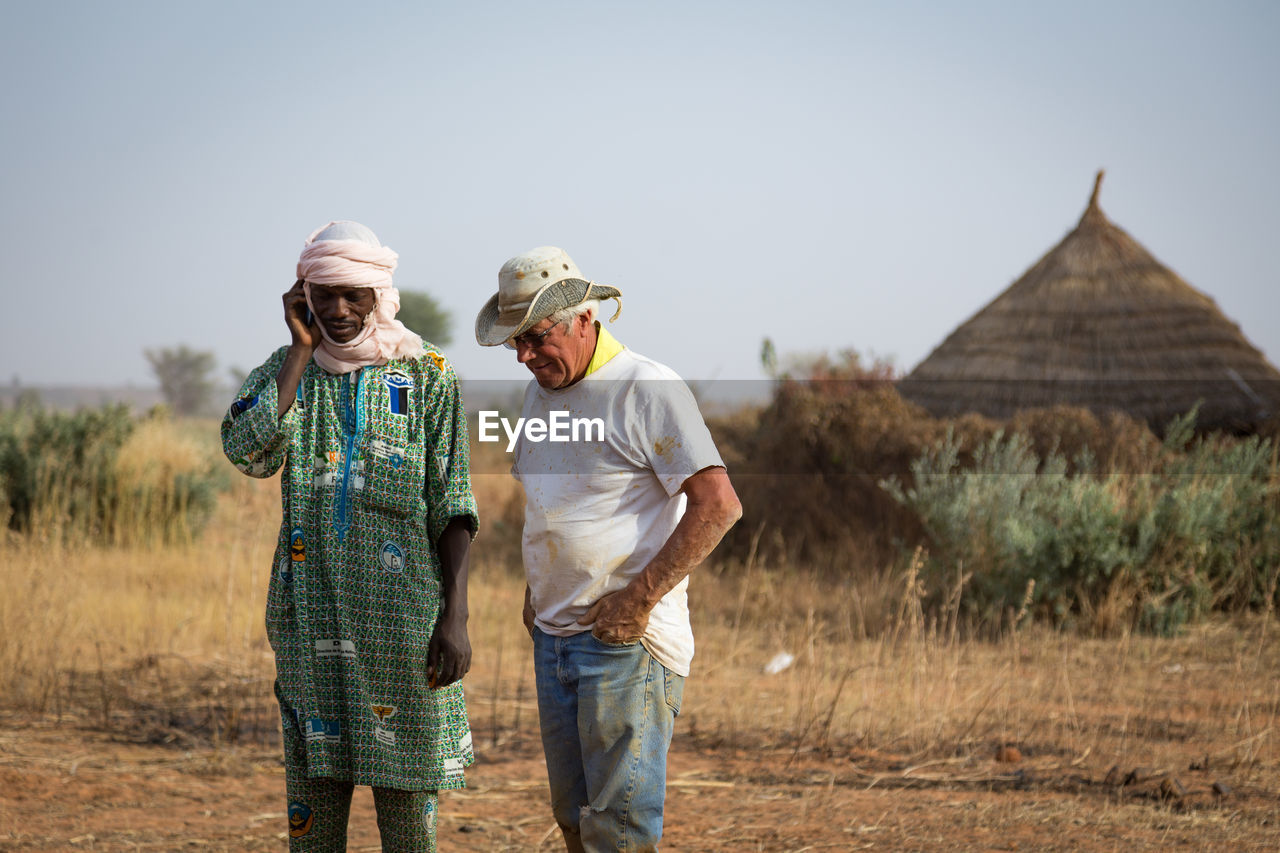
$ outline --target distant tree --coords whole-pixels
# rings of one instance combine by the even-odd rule
[[[427,341],[437,346],[442,347],[449,345],[452,339],[450,329],[452,319],[449,313],[439,305],[433,297],[426,293],[414,291],[400,291],[401,306],[396,316],[404,325]]]
[[[778,376],[778,360],[776,348],[770,337],[765,336],[762,341],[760,353],[760,360],[762,368],[768,377],[776,379]]]
[[[215,356],[213,352],[192,350],[184,344],[175,349],[145,350],[144,353],[159,383],[163,397],[177,415],[197,415],[206,410],[215,387],[211,374],[215,365]]]

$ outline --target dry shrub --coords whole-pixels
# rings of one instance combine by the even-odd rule
[[[190,541],[204,526],[214,508],[214,492],[230,481],[219,452],[214,448],[203,430],[158,415],[139,421],[118,452],[114,464],[117,495],[110,533],[113,544],[144,544],[156,539],[171,541]]]
[[[1090,456],[1099,470],[1135,474],[1149,474],[1160,453],[1161,443],[1144,422],[1136,420],[1120,412],[1109,412],[1101,416],[1085,408],[1061,405],[1047,408],[1020,411],[1009,420],[1005,432],[1012,434],[1021,434],[1030,440],[1032,450],[1042,461],[1055,452],[1068,461],[1073,471],[1084,454]]]
[[[972,450],[996,430],[997,424],[974,414],[946,422],[931,417],[921,408],[903,399],[888,381],[836,380],[823,378],[815,381],[781,380],[770,404],[756,414],[742,413],[710,423],[744,507],[744,519],[725,541],[722,553],[744,560],[759,529],[765,534],[757,540],[763,558],[770,562],[796,562],[824,566],[841,572],[856,568],[866,570],[891,560],[904,548],[918,543],[923,535],[915,516],[895,502],[878,484],[887,477],[908,477],[911,462],[953,428],[964,446]]]

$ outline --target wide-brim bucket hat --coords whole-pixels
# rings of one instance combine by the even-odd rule
[[[587,280],[565,251],[557,247],[545,246],[536,248],[508,260],[500,270],[498,292],[488,300],[477,316],[475,330],[477,342],[483,346],[498,346],[523,333],[556,311],[578,305],[590,300],[618,300],[618,310],[611,319],[616,319],[621,310],[621,291],[617,288]]]

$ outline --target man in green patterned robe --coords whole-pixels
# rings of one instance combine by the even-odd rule
[[[466,588],[469,546],[478,524],[470,486],[467,429],[456,374],[444,356],[394,319],[399,297],[389,280],[397,257],[358,223],[334,222],[312,234],[300,260],[297,283],[282,297],[291,340],[249,375],[221,425],[224,452],[243,473],[262,478],[280,471],[283,515],[273,562],[267,608],[267,632],[276,657],[287,779],[291,851],[343,851],[353,785],[372,786],[384,851],[434,851],[438,789],[464,786],[463,768],[473,762],[471,739],[460,680],[470,667]]]

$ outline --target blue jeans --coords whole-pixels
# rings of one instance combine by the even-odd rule
[[[534,629],[534,652],[539,714],[555,819],[570,842],[570,835],[579,836],[585,851],[654,851],[661,836],[666,780],[666,758],[683,691],[684,678],[657,662],[639,642],[615,646],[598,641],[589,631],[562,638]]]

